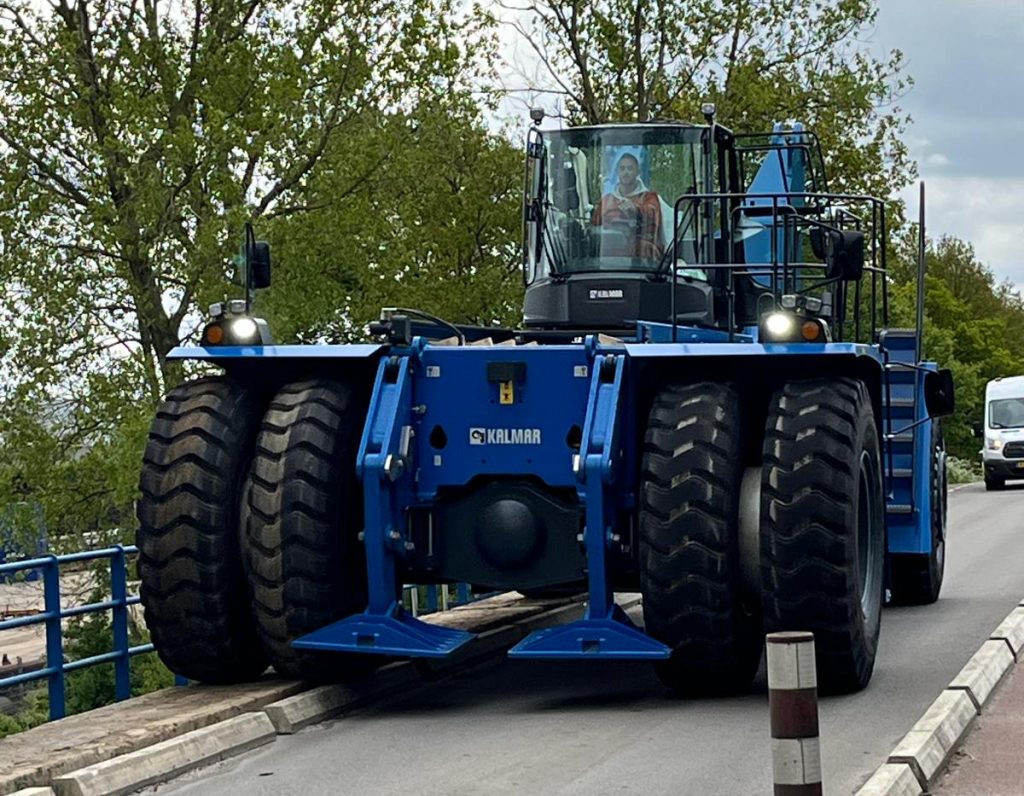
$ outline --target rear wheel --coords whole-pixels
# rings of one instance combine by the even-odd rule
[[[877,649],[883,592],[884,548],[884,516],[879,439],[870,395],[862,382],[850,379],[794,381],[776,392],[769,407],[763,451],[761,503],[761,559],[765,629],[769,632],[793,630],[812,631],[815,635],[819,687],[823,692],[842,693],[861,689],[870,681]]]
[[[736,693],[747,689],[761,659],[761,637],[758,605],[744,600],[739,555],[739,498],[742,473],[741,432],[743,414],[736,389],[730,385],[702,383],[664,388],[655,397],[645,434],[639,507],[640,582],[646,631],[673,650],[672,658],[655,666],[660,680],[677,692],[691,694]]]
[[[240,488],[248,468],[256,430],[262,411],[259,403],[244,387],[224,377],[211,377],[185,383],[172,390],[157,411],[146,446],[140,482],[141,496],[137,504],[140,592],[146,622],[159,657],[174,672],[187,678],[212,683],[231,683],[253,679],[268,666],[258,641],[239,554],[238,531]]]
[[[365,570],[357,538],[362,522],[362,493],[354,470],[359,436],[363,421],[351,389],[337,381],[311,380],[284,386],[271,401],[258,436],[243,511],[243,554],[254,596],[253,605],[261,643],[276,671],[286,676],[319,681],[332,680],[363,673],[374,665],[369,656],[322,653],[292,648],[292,640],[365,608]]]
[[[907,554],[897,554],[892,557],[892,598],[894,603],[908,605],[930,604],[938,599],[944,576],[945,554],[947,490],[945,445],[937,422],[932,422],[932,458],[930,472],[931,503],[932,507],[930,529],[931,553],[921,555]]]

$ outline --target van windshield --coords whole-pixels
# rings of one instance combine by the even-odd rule
[[[990,408],[989,426],[993,428],[1024,428],[1024,398],[1013,398],[991,401]]]

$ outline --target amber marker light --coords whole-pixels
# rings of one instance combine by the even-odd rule
[[[820,324],[815,321],[809,321],[804,322],[801,327],[801,333],[804,340],[810,342],[819,340],[822,336],[822,328]]]

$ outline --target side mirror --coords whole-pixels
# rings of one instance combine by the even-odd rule
[[[861,278],[864,268],[864,233],[856,230],[840,230],[828,227],[814,227],[808,232],[813,253],[826,264],[826,278],[847,281],[855,281]]]
[[[980,438],[984,436],[984,428],[983,423],[977,422],[972,425],[972,429],[974,436]]]
[[[271,286],[271,265],[270,244],[264,241],[253,241],[246,251],[247,269],[250,285],[254,289],[261,289]]]
[[[941,369],[937,371],[926,373],[924,384],[924,395],[926,408],[930,417],[943,417],[952,414],[955,409],[955,396],[953,376],[949,369]]]

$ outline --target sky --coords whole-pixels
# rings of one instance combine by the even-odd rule
[[[906,139],[926,186],[926,226],[930,235],[950,234],[973,243],[978,258],[992,268],[1000,279],[1007,277],[1024,290],[1024,70],[1020,69],[1024,50],[1024,0],[879,0],[879,15],[874,33],[867,39],[878,54],[898,48],[905,54],[907,70],[916,83],[898,103],[913,117]],[[905,191],[909,214],[916,217],[918,204],[916,186]]]
[[[893,48],[904,52],[907,72],[916,82],[898,102],[913,117],[905,138],[926,186],[926,224],[929,236],[952,235],[972,243],[979,259],[993,269],[999,280],[1009,278],[1024,292],[1024,68],[1024,0],[877,0],[879,13],[875,29],[860,35],[867,50],[883,60]],[[503,45],[521,65],[533,60],[509,29],[503,31]],[[902,192],[910,217],[917,218],[918,189],[916,184]],[[509,86],[545,82],[540,70],[529,76],[507,76]],[[522,94],[505,109],[510,115],[523,119],[527,102]]]
[[[1009,279],[1024,290],[1024,81],[1020,60],[1024,54],[1024,0],[880,0],[878,25],[868,40],[878,54],[897,48],[904,52],[907,72],[915,82],[898,103],[913,119],[905,138],[926,186],[927,227],[930,236],[951,235],[973,243],[979,259],[993,269],[998,279]],[[905,191],[908,212],[916,216],[916,186]]]

